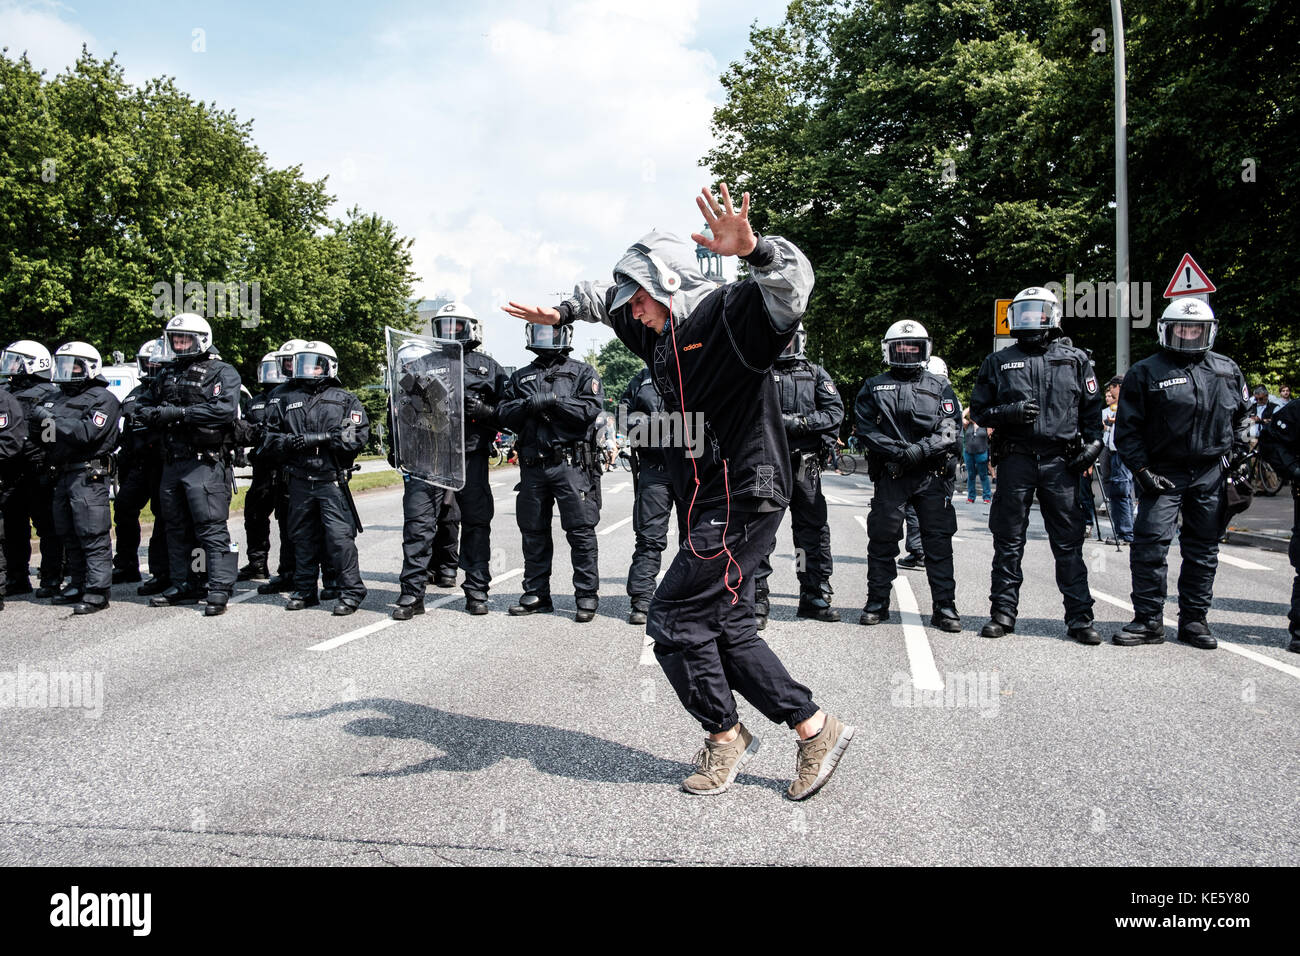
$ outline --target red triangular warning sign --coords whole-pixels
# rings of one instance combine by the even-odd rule
[[[1164,294],[1164,298],[1172,298],[1180,296],[1202,294],[1216,292],[1216,287],[1189,253],[1184,255]]]

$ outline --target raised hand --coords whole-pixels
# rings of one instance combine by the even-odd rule
[[[555,325],[560,322],[561,316],[558,310],[549,307],[531,306],[509,301],[507,306],[501,307],[503,311],[512,316],[536,324]]]
[[[696,201],[713,236],[709,238],[699,233],[693,233],[691,237],[697,243],[722,256],[744,256],[750,254],[757,245],[757,238],[748,222],[749,206],[749,192],[742,194],[742,205],[738,212],[734,209],[727,185],[720,183],[721,201],[714,197],[708,188],[703,188]]]

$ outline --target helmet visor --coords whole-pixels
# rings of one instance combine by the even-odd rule
[[[568,325],[543,325],[530,323],[526,328],[526,347],[535,349],[552,350],[562,349],[571,347],[572,335],[572,327]]]
[[[1053,327],[1052,315],[1055,308],[1051,301],[1027,299],[1012,304],[1008,313],[1008,326],[1011,331],[1043,331]]]
[[[437,317],[434,321],[433,333],[435,338],[452,341],[468,341],[471,336],[469,320],[456,316]]]
[[[778,358],[783,359],[794,359],[803,357],[805,349],[806,334],[802,331],[797,331],[783,350]]]
[[[279,383],[286,380],[283,370],[283,363],[274,359],[264,359],[260,364],[258,374],[258,381],[262,384]]]
[[[4,350],[0,355],[0,375],[7,376],[22,375],[27,373],[28,363],[32,361],[32,357],[14,351]]]
[[[200,337],[196,332],[178,330],[169,330],[166,334],[168,348],[173,355],[183,357],[201,354]]]
[[[321,353],[311,352],[300,352],[293,355],[293,370],[292,377],[299,379],[319,379],[331,376],[331,364],[333,360],[328,356]]]
[[[886,343],[886,352],[888,365],[896,367],[921,367],[925,366],[929,358],[931,344],[929,339],[921,338],[904,338],[891,340]]]
[[[1160,323],[1158,329],[1161,345],[1167,349],[1183,352],[1204,352],[1212,348],[1217,330],[1217,321],[1174,320]]]
[[[71,382],[87,380],[90,376],[88,370],[89,360],[82,356],[70,355],[59,355],[54,358],[53,380],[57,382]]]

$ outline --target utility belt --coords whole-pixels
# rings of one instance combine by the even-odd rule
[[[597,456],[589,444],[581,442],[555,446],[546,454],[538,456],[519,455],[521,464],[527,467],[550,466],[566,462],[575,467],[589,470],[594,467]]]
[[[1064,440],[1055,440],[1036,446],[1020,440],[1009,440],[997,441],[996,434],[990,444],[990,460],[995,465],[1011,455],[1023,455],[1039,461],[1065,457],[1069,454],[1072,443]]]
[[[331,484],[346,485],[350,480],[352,469],[342,470],[327,469],[317,472],[290,465],[283,468],[283,474],[287,477],[305,481],[313,485],[324,484]]]
[[[211,464],[219,464],[230,465],[232,461],[232,454],[229,448],[223,446],[209,449],[179,448],[167,448],[165,452],[165,459],[167,463],[199,461]]]
[[[114,458],[108,456],[87,461],[54,466],[54,470],[57,474],[64,475],[83,471],[89,471],[88,478],[93,481],[106,479],[112,477],[116,471]]]

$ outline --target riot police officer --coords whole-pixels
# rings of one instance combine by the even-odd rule
[[[161,430],[165,459],[160,485],[161,509],[166,523],[171,586],[150,598],[151,607],[197,604],[200,596],[197,569],[205,566],[208,577],[204,616],[223,615],[233,592],[238,568],[238,555],[229,535],[228,522],[233,486],[232,455],[240,395],[240,377],[232,365],[213,358],[212,330],[208,322],[198,314],[184,313],[169,320],[164,329],[166,351],[171,360],[161,376],[155,393],[158,404],[138,411],[141,421]],[[194,562],[198,554],[200,548],[204,563]]]
[[[998,482],[990,509],[989,525],[994,541],[991,595],[991,618],[980,634],[996,639],[1014,631],[1023,574],[1021,566],[1031,505],[1037,497],[1055,561],[1057,584],[1064,597],[1066,623],[1071,637],[1083,644],[1100,644],[1100,637],[1093,626],[1093,603],[1083,556],[1084,520],[1078,497],[1078,477],[1095,463],[1102,448],[1101,394],[1085,352],[1073,346],[1060,332],[1061,308],[1053,291],[1035,286],[1021,291],[1011,303],[1008,320],[1016,344],[989,355],[981,365],[971,403],[971,418],[982,427],[994,427],[991,455],[998,463]]]
[[[830,584],[832,561],[827,506],[820,479],[822,456],[827,436],[836,434],[844,417],[844,405],[828,372],[805,359],[806,334],[801,325],[775,362],[771,373],[780,393],[782,415],[794,478],[789,508],[795,550],[802,558],[797,574],[801,586],[797,616],[827,622],[838,622],[840,616],[831,606],[832,590]],[[774,537],[755,574],[755,613],[758,629],[764,629],[770,608],[768,582],[771,572],[770,555],[776,544]]]
[[[109,490],[113,466],[112,455],[118,439],[120,406],[100,372],[103,363],[97,350],[83,342],[70,342],[59,347],[54,356],[53,381],[59,384],[60,394],[34,408],[43,429],[46,421],[52,421],[53,441],[47,443],[47,460],[57,476],[54,492],[54,529],[63,541],[70,584],[52,599],[54,604],[72,604],[75,615],[96,613],[108,608],[112,574]]]
[[[673,484],[661,445],[668,431],[665,405],[647,365],[630,381],[620,400],[620,412],[626,419],[625,429],[631,448],[634,491],[633,527],[635,542],[626,587],[631,604],[628,624],[645,625],[667,541],[668,521],[674,505]],[[681,506],[677,508],[679,525],[685,520]]]
[[[123,425],[118,454],[118,488],[114,501],[114,515],[116,531],[113,583],[140,582],[138,551],[141,537],[139,516],[144,506],[152,501],[154,517],[147,558],[150,578],[136,590],[142,595],[159,594],[171,584],[165,520],[161,514],[160,493],[163,457],[159,432],[146,426],[136,415],[137,410],[154,403],[154,389],[161,370],[165,345],[160,337],[144,342],[137,353],[137,367],[141,381],[121,402]]]
[[[21,403],[29,433],[22,456],[8,465],[8,501],[4,510],[4,548],[7,567],[6,593],[11,596],[32,592],[29,576],[32,525],[40,539],[41,553],[37,598],[49,598],[59,593],[64,572],[63,545],[53,526],[53,492],[55,481],[46,465],[47,443],[43,438],[35,408],[59,395],[59,386],[51,382],[52,358],[45,346],[29,339],[13,342],[0,356],[0,374],[7,377],[6,389]]]
[[[9,494],[12,489],[11,482],[21,462],[24,447],[30,436],[22,405],[8,390],[0,389],[0,580],[5,580],[6,567],[4,552],[4,533],[3,520]],[[0,593],[0,610],[4,609],[4,595]]]
[[[293,355],[292,380],[276,391],[277,402],[269,403],[261,452],[282,463],[289,485],[288,529],[295,556],[294,588],[284,608],[293,611],[320,604],[317,585],[321,555],[328,554],[337,573],[339,596],[332,613],[341,616],[354,613],[368,593],[361,579],[355,537],[361,528],[348,484],[353,462],[369,438],[369,419],[357,396],[343,389],[338,379],[338,357],[325,341],[307,341]]]
[[[1164,634],[1163,613],[1167,590],[1167,554],[1180,513],[1182,520],[1179,536],[1182,565],[1178,585],[1178,640],[1206,650],[1218,647],[1206,621],[1218,562],[1218,542],[1226,529],[1224,456],[1245,448],[1250,395],[1242,372],[1232,360],[1212,350],[1218,326],[1211,307],[1198,299],[1182,298],[1170,303],[1156,324],[1161,350],[1132,366],[1122,381],[1115,428],[1115,444],[1141,489],[1130,558],[1134,620],[1112,639],[1120,646],[1162,643]]]
[[[392,616],[396,620],[410,620],[413,616],[425,613],[424,598],[430,573],[447,570],[439,565],[447,560],[449,522],[445,520],[449,507],[455,507],[454,493],[434,482],[450,478],[455,470],[452,434],[455,423],[451,404],[463,400],[456,393],[455,361],[460,357],[455,347],[432,345],[413,338],[396,349],[392,378],[393,392],[388,411],[388,429],[394,440],[390,460],[403,471],[403,561],[400,576],[401,592]],[[451,584],[455,583],[453,564]]]
[[[465,610],[472,614],[485,614],[490,580],[490,527],[495,511],[489,480],[489,456],[498,425],[497,409],[504,395],[508,376],[493,357],[481,351],[484,335],[482,323],[468,306],[455,301],[441,308],[433,319],[434,336],[444,340],[461,342],[463,353],[465,443],[465,484],[445,504],[439,523],[439,541],[435,542],[435,559],[440,553],[447,556],[436,583],[440,586],[455,586],[454,521],[459,520],[459,565],[466,572],[462,586],[466,599]]]
[[[895,561],[903,532],[905,507],[910,504],[916,511],[925,559],[924,564],[933,602],[931,625],[948,632],[960,632],[961,624],[955,601],[952,538],[958,525],[952,503],[962,408],[947,379],[929,370],[933,342],[922,323],[905,319],[891,324],[882,342],[882,356],[889,370],[865,381],[855,401],[856,428],[867,451],[869,475],[874,485],[868,524],[868,598],[858,622],[873,626],[889,619],[890,590],[897,573]]]
[[[595,528],[601,507],[600,468],[594,442],[596,422],[602,411],[604,399],[600,378],[592,366],[568,357],[572,349],[572,326],[526,325],[526,348],[538,357],[530,364],[516,371],[507,384],[497,413],[501,423],[518,434],[520,480],[516,514],[522,536],[525,568],[523,596],[508,612],[515,616],[551,611],[550,577],[553,549],[551,530],[552,504],[558,504],[562,527],[571,546],[577,622],[592,621],[598,606],[599,577]]]
[[[1300,401],[1292,401],[1275,411],[1271,421],[1263,429],[1260,446],[1261,452],[1273,465],[1279,474],[1290,479],[1294,503],[1294,520],[1289,551],[1290,564],[1296,573],[1293,582],[1289,615],[1289,652],[1300,653]]]
[[[248,562],[237,574],[237,581],[271,577],[268,562],[270,551],[270,519],[276,508],[279,477],[274,464],[261,458],[256,452],[261,441],[269,400],[274,389],[287,380],[278,353],[272,352],[263,356],[258,368],[258,382],[263,388],[249,400],[239,428],[239,445],[251,448],[252,477],[244,499],[244,520]],[[286,539],[281,537],[281,557],[288,548]]]

